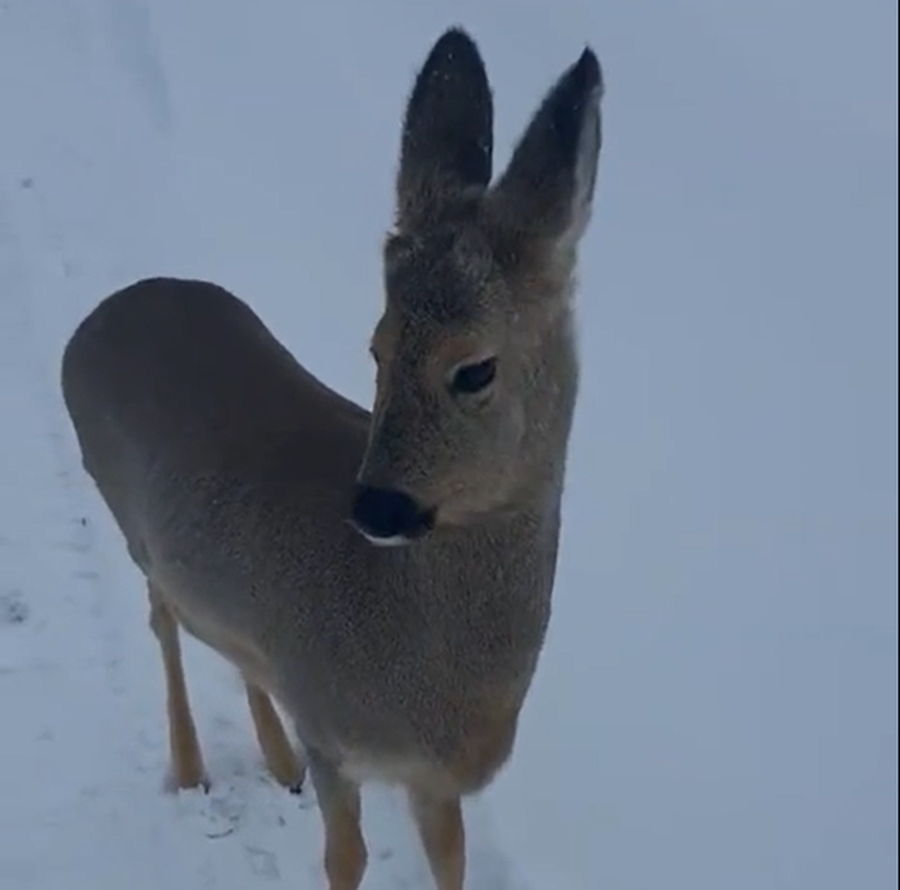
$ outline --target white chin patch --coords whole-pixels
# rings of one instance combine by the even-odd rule
[[[373,545],[381,547],[396,547],[408,545],[410,543],[410,539],[404,536],[400,535],[385,538],[372,536],[360,530],[360,533]]]

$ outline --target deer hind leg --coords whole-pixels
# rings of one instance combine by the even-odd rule
[[[208,783],[188,696],[184,675],[178,625],[176,620],[160,592],[151,583],[148,587],[150,606],[150,626],[160,645],[165,674],[172,781],[179,790],[199,787],[208,788]]]
[[[263,690],[245,678],[246,694],[257,737],[268,770],[279,783],[294,793],[300,793],[304,782],[306,769],[304,761],[298,754],[289,740],[281,720],[268,694]]]
[[[460,798],[437,798],[420,789],[410,789],[409,796],[412,811],[438,890],[463,890],[465,866],[465,837]]]
[[[311,751],[309,755],[310,774],[314,785],[325,828],[325,869],[328,881],[328,890],[358,890],[366,868],[367,852],[360,825],[361,813],[361,804],[359,787],[342,776],[336,765]]]

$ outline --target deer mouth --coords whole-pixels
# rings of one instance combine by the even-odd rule
[[[399,490],[358,484],[355,489],[350,518],[351,523],[369,542],[379,546],[403,546],[423,537],[433,530],[435,522],[435,511],[421,506],[411,496]]]

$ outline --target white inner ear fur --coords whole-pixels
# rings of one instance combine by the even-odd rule
[[[599,86],[588,100],[582,124],[579,145],[574,174],[575,187],[572,195],[570,224],[557,241],[557,249],[562,256],[569,254],[575,250],[590,221],[597,174],[600,145],[600,111],[599,107],[601,92]]]

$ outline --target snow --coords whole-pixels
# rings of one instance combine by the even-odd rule
[[[651,0],[646,3],[517,0],[303,4],[281,0],[1,0],[0,5],[0,819],[1,890],[321,887],[321,829],[312,794],[292,798],[265,779],[239,685],[226,664],[197,644],[187,644],[188,680],[214,786],[209,795],[165,793],[166,750],[161,665],[148,628],[141,580],[79,463],[58,388],[59,351],[79,319],[111,290],[145,274],[199,275],[225,284],[250,302],[303,362],[351,397],[368,403],[373,387],[364,343],[380,309],[379,242],[389,219],[399,117],[413,71],[444,26],[462,21],[480,41],[495,86],[500,162],[543,91],[590,40],[605,63],[608,92],[597,216],[584,245],[580,305],[585,378],[573,445],[553,627],[511,764],[495,785],[469,806],[472,890],[847,890],[886,890],[897,885],[897,8],[882,2]],[[369,790],[364,815],[373,858],[364,890],[431,890],[402,803],[390,792]]]

